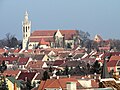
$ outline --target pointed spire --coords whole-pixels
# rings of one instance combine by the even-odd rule
[[[28,13],[26,9],[24,20],[24,22],[28,22]]]
[[[101,79],[106,78],[110,78],[110,76],[108,72],[107,65],[105,57],[104,60],[102,70],[101,75]]]

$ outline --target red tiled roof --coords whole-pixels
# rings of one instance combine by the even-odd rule
[[[40,45],[48,45],[49,47],[50,43],[48,42],[47,42],[42,38],[40,42]]]
[[[26,77],[31,81],[34,77],[36,74],[36,72],[21,72],[17,79],[20,80],[25,80]]]
[[[14,50],[14,53],[20,53],[18,52],[22,49],[18,49]]]
[[[8,61],[9,63],[9,64],[13,62],[14,61],[16,61],[20,58],[18,57],[0,57],[0,62],[4,61]]]
[[[117,64],[119,60],[112,60],[108,62],[107,65],[109,67],[113,67],[117,66]]]
[[[34,36],[45,36],[41,38],[47,39],[44,41],[54,41],[54,36],[53,38],[54,34],[58,31],[56,30],[36,30],[38,31],[34,31],[31,35],[29,39],[31,43],[32,42],[34,41],[38,42],[42,39],[37,37],[37,38]],[[77,30],[59,30],[63,36],[64,36],[66,40],[72,39],[74,35],[77,35]],[[45,37],[46,36],[48,37]],[[49,36],[50,36],[50,37],[49,38]]]
[[[45,37],[39,38],[35,38],[31,36],[30,36],[29,40],[31,41],[29,42],[40,42],[42,38],[47,42],[53,42],[54,40],[54,38],[53,37],[49,37],[43,38]]]
[[[45,70],[44,69],[40,69],[39,73],[36,77],[35,80],[42,80],[43,74]]]
[[[7,52],[7,50],[0,48],[0,54],[4,54],[2,53]]]
[[[28,62],[29,58],[28,57],[24,58],[21,57],[18,61],[19,65],[24,65]]]
[[[120,54],[120,52],[107,52],[103,54],[102,57],[103,58],[111,55],[112,56],[119,56]]]
[[[104,47],[99,47],[99,50],[110,50],[110,46],[106,46]]]
[[[91,80],[91,83],[92,87],[96,88],[100,87],[99,86],[95,80]]]
[[[56,30],[37,30],[33,32],[32,35],[33,36],[52,36],[58,31]],[[77,34],[77,31],[75,30],[59,30],[63,36],[63,34]]]
[[[40,85],[38,90],[44,90],[46,88],[60,88],[65,89],[66,87],[66,83],[69,82],[77,82],[77,86],[81,86],[80,85],[76,79],[74,78],[62,78],[60,79],[49,79],[46,81],[41,81]]]
[[[28,63],[27,68],[42,68],[42,67],[44,63],[43,61],[39,60],[37,61],[32,61]]]
[[[58,60],[54,61],[53,67],[54,66],[59,66],[65,62],[65,60]]]
[[[111,55],[110,60],[120,60],[120,56],[112,56]]]
[[[19,70],[5,70],[3,74],[3,75],[7,76],[5,75],[12,76],[16,77],[16,75],[21,71]]]

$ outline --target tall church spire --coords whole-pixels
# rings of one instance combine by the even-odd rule
[[[25,13],[24,22],[28,22],[28,12],[26,11]]]
[[[104,59],[102,70],[101,75],[101,79],[106,78],[110,78],[110,76],[108,72],[107,66],[106,59]]]
[[[24,17],[24,21],[22,22],[22,26],[23,38],[22,47],[23,49],[27,49],[28,48],[29,40],[28,40],[30,36],[31,30],[31,21],[29,21],[28,16],[28,12],[26,10]]]

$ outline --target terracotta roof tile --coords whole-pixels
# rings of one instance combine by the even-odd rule
[[[120,56],[111,56],[110,60],[120,60]]]
[[[34,42],[32,41],[36,42],[34,41],[39,42],[43,37],[38,37],[38,38],[34,36],[43,36],[45,37],[43,38],[47,40],[44,40],[48,42],[49,41],[54,41],[54,37],[53,39],[54,34],[58,31],[56,30],[37,30],[35,31],[31,34],[31,35],[29,39],[30,39],[30,42]],[[72,39],[74,35],[77,35],[77,30],[60,30],[61,34],[65,37],[66,40]]]
[[[42,38],[40,42],[40,45],[48,45],[49,47],[50,43],[48,42],[47,42]]]
[[[27,68],[42,68],[42,67],[44,63],[43,61],[39,60],[35,61],[30,61],[27,66]]]
[[[20,80],[25,80],[26,77],[31,81],[34,77],[36,73],[37,72],[21,72],[17,79]]]
[[[65,63],[65,60],[58,60],[54,61],[54,62],[53,66],[59,66],[64,63]]]
[[[6,76],[6,75],[10,76],[14,76],[14,77],[21,71],[19,70],[5,70],[3,74]]]
[[[109,67],[113,67],[117,66],[117,64],[119,60],[112,60],[108,62],[107,65]]]
[[[80,85],[76,79],[74,78],[62,78],[60,79],[49,79],[46,81],[41,81],[41,83],[38,90],[44,90],[46,88],[60,88],[65,89],[66,87],[66,83],[69,82],[77,82],[77,86],[81,86]]]
[[[27,63],[29,59],[28,57],[24,58],[21,57],[18,61],[19,66],[20,65],[24,65],[27,64]]]

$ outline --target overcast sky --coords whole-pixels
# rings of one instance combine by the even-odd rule
[[[0,0],[0,39],[5,38],[5,34],[7,33],[11,33],[11,34],[16,36],[18,39],[22,39],[22,22],[24,18],[24,14],[27,9],[29,16],[29,18],[32,22],[32,31],[36,30],[47,29],[76,29],[91,33],[90,34],[92,39],[96,34],[102,35],[103,39],[107,39],[111,38],[120,39],[120,0]]]

